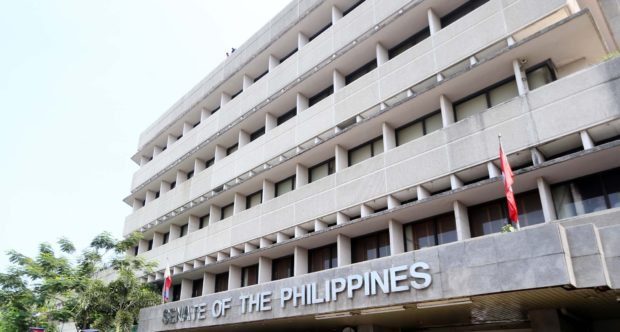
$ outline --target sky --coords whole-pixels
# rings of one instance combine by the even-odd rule
[[[13,249],[28,255],[36,254],[39,243],[56,241],[65,236],[84,249],[95,235],[107,230],[120,239],[125,218],[132,209],[121,200],[130,193],[130,177],[139,167],[129,159],[135,153],[140,133],[226,58],[227,51],[240,45],[279,12],[291,0],[167,0],[110,0],[100,1],[66,0],[47,1],[33,0],[0,0],[0,177],[0,272],[9,266],[6,250]]]

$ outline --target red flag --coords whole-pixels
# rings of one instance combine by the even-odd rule
[[[500,148],[499,152],[500,156],[501,169],[504,183],[504,189],[507,200],[507,204],[509,213],[509,220],[517,224],[518,222],[518,213],[513,191],[512,189],[512,185],[514,182],[513,173],[507,158],[500,143]]]
[[[169,295],[170,289],[172,285],[172,278],[170,269],[168,265],[167,264],[164,274],[164,283],[162,291],[163,304],[169,301]]]

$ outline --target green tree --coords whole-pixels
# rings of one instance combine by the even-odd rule
[[[75,322],[76,329],[97,328],[104,330],[129,331],[136,321],[140,308],[157,304],[159,300],[159,294],[152,286],[139,281],[135,274],[150,272],[153,265],[138,257],[124,254],[127,250],[134,247],[142,237],[137,232],[122,240],[116,240],[108,233],[102,233],[93,239],[89,247],[77,255],[75,247],[68,239],[60,239],[57,243],[60,253],[56,252],[50,244],[44,243],[40,245],[37,255],[31,258],[14,251],[7,252],[11,265],[5,273],[0,273],[0,331],[26,331],[31,326],[45,327],[49,331],[54,331],[56,322]],[[104,282],[100,276],[105,271],[114,273],[114,279],[109,282]]]

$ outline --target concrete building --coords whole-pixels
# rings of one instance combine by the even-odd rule
[[[126,219],[124,233],[139,231],[145,236],[133,253],[158,262],[156,272],[142,277],[147,282],[161,284],[166,264],[173,272],[172,302],[140,311],[139,331],[498,331],[620,331],[620,58],[614,58],[620,39],[620,2],[598,0],[295,0],[143,132],[133,159],[140,167],[133,176],[130,195],[124,200],[135,209]],[[515,175],[521,231],[500,233],[506,221],[506,206],[498,164],[498,138],[500,133]]]

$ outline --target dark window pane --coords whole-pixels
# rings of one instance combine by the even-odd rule
[[[210,214],[208,214],[201,217],[200,216],[199,225],[199,229],[201,229],[208,225],[210,216]]]
[[[455,222],[454,213],[449,213],[443,215],[436,218],[437,228],[437,244],[444,244],[457,241],[456,225]]]
[[[519,222],[522,227],[538,224],[544,222],[544,217],[542,209],[540,197],[537,190],[534,190],[529,192],[517,195],[515,199],[517,204],[517,208],[519,215]]]
[[[188,231],[188,224],[187,224],[180,226],[180,237],[182,237],[186,235],[187,235]]]
[[[152,250],[153,246],[153,239],[149,240],[148,241],[148,249],[147,249],[148,251]]]
[[[620,207],[620,169],[617,169],[610,171],[603,174],[603,183],[605,184],[605,188],[608,198],[610,206],[608,207],[613,208]]]
[[[277,118],[277,125],[281,125],[283,123],[296,116],[296,108],[293,108]]]
[[[254,141],[255,140],[261,136],[265,134],[265,127],[261,127],[261,128],[250,134],[250,141]]]
[[[326,246],[317,248],[308,251],[309,272],[315,272],[337,267],[337,251],[336,244]]]
[[[319,92],[313,96],[309,98],[309,107],[310,107],[327,97],[332,94],[333,94],[333,85],[332,85]]]
[[[349,74],[345,76],[345,82],[347,85],[368,73],[377,68],[377,63],[376,59],[374,59],[360,67]]]
[[[203,279],[201,278],[202,279],[193,280],[192,287],[192,297],[195,297],[202,296],[203,286]]]
[[[426,247],[434,246],[438,243],[435,242],[435,224],[433,220],[414,224],[412,229],[413,233],[413,237],[414,247],[415,250]]]
[[[484,4],[490,0],[469,0],[464,4],[441,18],[441,24],[442,28],[444,28],[460,19]]]
[[[389,256],[390,252],[389,245],[389,232],[386,230],[352,239],[351,241],[352,251],[352,257],[354,263],[382,257]]]
[[[272,280],[278,280],[294,276],[293,275],[293,255],[272,260]]]
[[[278,197],[286,193],[295,189],[295,175],[294,175],[275,184],[275,197]]]
[[[234,203],[229,204],[221,208],[221,218],[222,220],[232,216],[234,212]]]
[[[254,285],[258,283],[258,264],[242,268],[242,278],[241,285],[242,287]]]
[[[474,237],[501,232],[502,227],[507,223],[506,215],[502,206],[503,202],[497,201],[492,202],[479,205],[468,208],[468,213],[472,238]]]
[[[168,233],[164,233],[163,236],[163,242],[162,240],[163,244],[165,244],[169,242],[169,240],[170,232],[166,232]]]
[[[430,31],[428,26],[412,35],[405,40],[388,50],[389,60],[404,52],[408,49],[415,45],[419,43],[430,36]]]
[[[228,289],[228,279],[229,275],[228,271],[223,273],[217,274],[215,280],[215,293],[225,291]]]
[[[181,284],[177,284],[172,286],[172,302],[178,301],[180,300],[181,290]]]
[[[347,9],[343,11],[343,17],[345,16],[356,8],[362,3],[365,1],[363,0],[361,0],[352,5]]]
[[[226,152],[227,154],[227,156],[238,150],[238,144],[235,144],[227,148]]]

